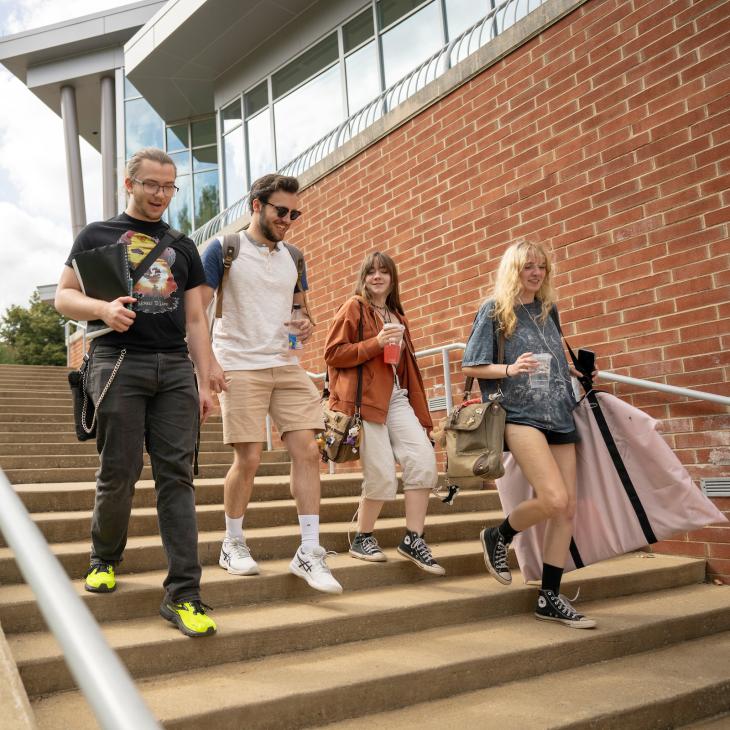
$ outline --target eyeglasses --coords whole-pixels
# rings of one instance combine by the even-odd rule
[[[179,188],[174,185],[163,185],[151,180],[143,180],[132,178],[132,181],[142,185],[144,192],[154,195],[158,193],[158,191],[162,190],[163,194],[168,197],[174,196],[176,192],[179,192]]]
[[[288,214],[292,222],[302,215],[302,212],[298,210],[288,208],[283,206],[279,206],[272,204],[267,201],[261,201],[263,205],[268,205],[276,209],[276,213],[278,218],[286,218]]]

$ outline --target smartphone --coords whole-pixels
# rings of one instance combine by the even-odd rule
[[[595,355],[593,351],[585,349],[579,349],[577,355],[578,364],[577,365],[577,369],[582,373],[589,377],[595,368]]]

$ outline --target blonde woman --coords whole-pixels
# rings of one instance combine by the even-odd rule
[[[577,612],[560,592],[560,585],[572,535],[576,500],[576,467],[575,444],[578,440],[572,412],[576,405],[570,376],[578,373],[567,363],[558,329],[551,313],[557,318],[556,297],[552,282],[552,266],[549,252],[542,244],[519,242],[507,248],[500,262],[493,294],[480,308],[462,362],[463,373],[478,379],[484,401],[500,387],[507,416],[505,443],[534,489],[535,497],[519,504],[498,527],[485,528],[480,535],[487,569],[502,584],[512,583],[507,558],[509,544],[516,534],[540,522],[547,522],[543,546],[543,574],[535,614],[538,619],[553,621],[575,628],[593,628],[597,623]],[[496,362],[499,333],[504,334],[504,362]]]
[[[424,537],[424,527],[430,492],[437,484],[437,467],[434,451],[426,432],[432,425],[422,380],[416,361],[407,321],[400,301],[397,269],[392,258],[385,253],[376,251],[367,255],[361,266],[355,294],[342,305],[331,324],[325,345],[325,360],[330,372],[330,408],[351,415],[355,412],[358,376],[358,366],[362,366],[362,438],[360,452],[363,475],[362,497],[358,511],[357,531],[349,552],[354,558],[381,563],[387,559],[373,533],[375,524],[385,501],[395,499],[397,487],[396,462],[402,467],[406,525],[406,532],[396,551],[421,569],[436,576],[446,573],[433,557]],[[362,338],[359,325],[362,320]]]

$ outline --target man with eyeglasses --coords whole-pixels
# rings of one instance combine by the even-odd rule
[[[116,589],[115,571],[125,548],[135,486],[143,468],[143,447],[148,448],[155,482],[159,528],[168,563],[160,614],[192,638],[216,633],[216,625],[206,613],[200,595],[201,568],[197,548],[198,537],[193,484],[193,463],[199,420],[204,421],[212,405],[209,376],[211,350],[201,293],[205,279],[199,254],[192,240],[173,231],[161,218],[175,193],[176,166],[163,150],[144,147],[129,158],[124,185],[129,199],[125,212],[108,220],[89,224],[77,235],[59,282],[55,302],[58,312],[70,318],[88,321],[88,337],[92,339],[86,386],[96,408],[97,447],[100,457],[92,524],[92,552],[83,587],[93,593],[109,593]],[[107,301],[86,296],[71,266],[78,253],[110,245],[119,246],[130,267],[130,295]],[[199,379],[197,393],[193,362]]]
[[[297,340],[304,342],[311,336],[312,324],[306,306],[306,271],[300,251],[283,240],[293,222],[300,216],[297,179],[269,173],[252,183],[249,198],[250,226],[239,234],[238,254],[231,262],[225,280],[222,240],[214,239],[202,254],[207,284],[203,298],[207,306],[223,280],[221,318],[215,320],[211,374],[212,389],[217,392],[227,385],[220,395],[224,442],[234,448],[234,461],[223,483],[226,529],[218,564],[233,575],[256,575],[260,570],[247,545],[243,525],[266,435],[266,415],[270,414],[291,457],[291,489],[299,517],[301,542],[288,571],[304,579],[312,588],[329,593],[340,593],[343,589],[327,567],[325,550],[319,543],[320,480],[319,475],[319,453],[314,434],[323,430],[320,394],[298,362],[296,351],[289,349],[289,327],[297,326]],[[294,306],[302,306],[306,317],[292,324]]]

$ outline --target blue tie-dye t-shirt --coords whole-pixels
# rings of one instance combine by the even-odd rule
[[[500,380],[478,379],[484,401],[500,387],[503,394],[502,404],[507,412],[507,421],[559,432],[569,432],[575,429],[572,412],[576,405],[568,364],[563,352],[561,337],[551,316],[543,323],[539,318],[542,304],[537,300],[526,305],[517,305],[515,312],[518,321],[513,335],[505,340],[504,363],[514,363],[520,355],[526,352],[552,354],[549,388],[545,390],[531,388],[528,374],[521,374]],[[497,342],[495,333],[494,300],[489,298],[481,307],[475,320],[462,360],[462,366],[475,366],[493,364],[497,359]]]

